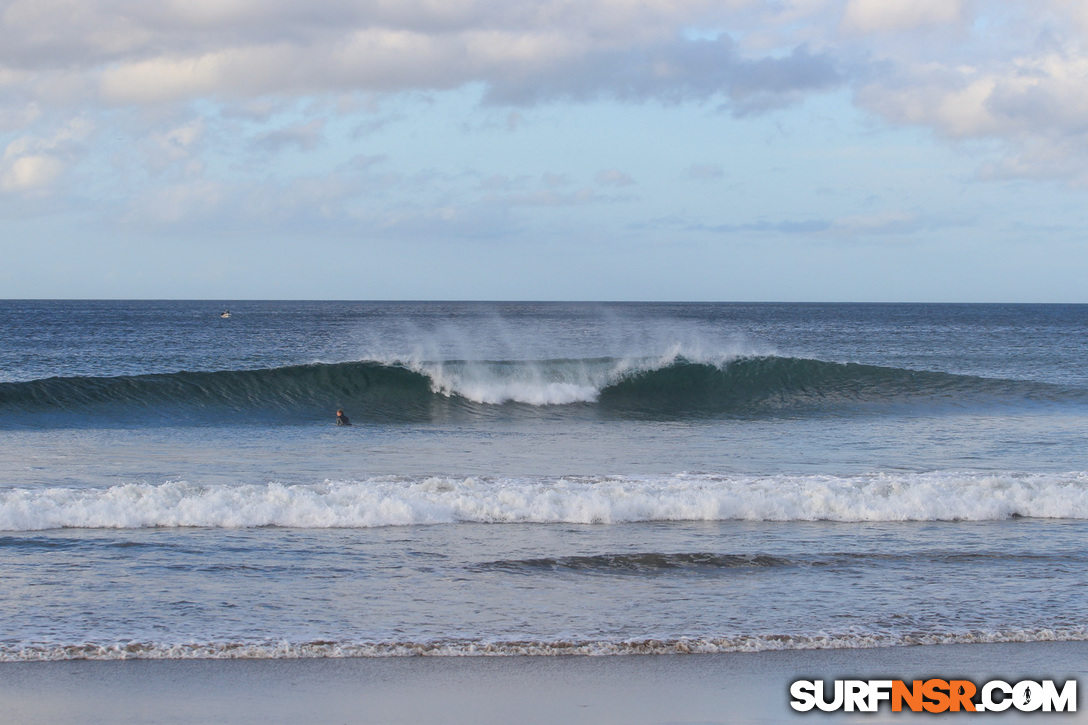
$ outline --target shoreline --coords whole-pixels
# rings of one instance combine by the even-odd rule
[[[6,647],[0,643],[0,663],[87,661],[255,660],[432,658],[581,657],[699,655],[832,650],[860,650],[982,644],[1026,644],[1056,642],[1088,642],[1088,628],[1074,628],[994,631],[987,633],[906,635],[892,636],[884,634],[760,635],[696,638],[653,638],[610,641],[592,641],[575,639],[546,641],[516,640],[501,641],[443,640],[435,642],[339,642],[324,640],[305,642],[217,642],[164,645],[137,642],[107,645],[88,643],[76,645]]]
[[[1074,678],[1088,684],[1088,642],[989,643],[830,650],[784,650],[744,653],[591,656],[413,657],[284,659],[67,661],[0,663],[0,697],[6,722],[30,725],[59,722],[100,723],[374,723],[641,723],[773,723],[804,719],[881,723],[916,717],[910,713],[891,713],[886,705],[877,713],[795,713],[789,708],[789,685],[794,679],[877,678],[963,678],[971,681]],[[1044,718],[1064,723],[1088,723],[1088,707],[1081,696],[1077,713],[981,713],[971,720],[999,717],[1005,723]]]

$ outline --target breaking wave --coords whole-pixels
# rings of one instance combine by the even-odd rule
[[[263,484],[201,485],[178,481],[157,484],[133,483],[102,488],[16,488],[0,491],[0,531],[32,531],[65,528],[205,527],[216,528],[284,527],[317,529],[469,523],[556,523],[599,524],[653,521],[914,521],[999,520],[1016,517],[1088,520],[1088,471],[1056,474],[935,472],[846,476],[723,476],[706,474],[645,477],[481,478],[383,478],[304,485]],[[618,560],[617,565],[639,565],[638,559]],[[554,564],[569,566],[588,565],[574,560]]]
[[[1038,382],[1002,380],[944,373],[776,356],[692,360],[674,353],[660,358],[604,358],[531,361],[355,362],[212,372],[183,372],[111,377],[71,377],[0,383],[0,424],[70,424],[77,421],[203,423],[262,421],[301,422],[328,419],[330,408],[343,407],[361,420],[424,422],[458,415],[479,416],[519,412],[530,415],[544,407],[627,417],[748,416],[855,410],[868,406],[913,405],[964,406],[1071,402],[1088,403],[1088,391]]]

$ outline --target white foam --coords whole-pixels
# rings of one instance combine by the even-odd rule
[[[493,523],[564,523],[597,524],[648,521],[890,521],[999,520],[1014,516],[1065,519],[1088,519],[1088,471],[1052,474],[933,472],[842,476],[728,476],[704,474],[641,477],[527,478],[377,478],[360,481],[331,481],[308,485],[260,484],[202,485],[181,481],[124,484],[105,488],[17,488],[0,491],[0,530],[23,531],[63,528],[218,527],[234,528],[268,526],[311,528],[344,528],[472,522]]]
[[[777,354],[775,348],[734,331],[725,331],[720,324],[702,324],[688,318],[666,317],[658,318],[601,307],[596,309],[597,319],[587,318],[582,330],[565,323],[560,330],[541,320],[505,316],[481,309],[470,318],[434,325],[418,326],[405,319],[389,320],[381,339],[369,340],[359,350],[358,361],[404,366],[431,378],[434,392],[460,395],[475,402],[493,404],[516,402],[540,405],[592,402],[600,391],[631,370],[664,368],[681,357],[689,361],[721,366],[737,358]],[[560,348],[568,360],[548,360]]]
[[[415,371],[425,375],[431,380],[433,392],[448,396],[457,395],[477,403],[492,404],[515,402],[539,406],[546,405],[559,405],[595,401],[603,388],[618,377],[612,370],[594,369],[590,365],[572,363],[560,369],[546,370],[542,364],[528,362],[514,366],[470,362],[460,364],[424,363],[411,366]]]
[[[385,364],[402,365],[429,378],[433,392],[449,396],[457,395],[477,403],[492,404],[515,402],[539,406],[595,402],[602,390],[633,374],[665,368],[681,360],[724,368],[728,363],[753,353],[744,349],[708,352],[700,345],[673,343],[660,354],[617,358],[550,361],[514,361],[498,362],[476,361],[436,362],[412,357],[407,360],[386,358],[375,361]]]
[[[0,662],[82,660],[170,659],[293,659],[426,656],[437,657],[566,656],[572,655],[595,656],[684,654],[836,649],[867,649],[900,646],[1025,642],[1088,641],[1088,627],[1011,629],[927,633],[923,634],[859,633],[804,635],[775,634],[663,639],[581,641],[577,640],[541,641],[340,642],[324,641],[294,643],[285,641],[162,644],[148,642],[56,644],[0,644]]]

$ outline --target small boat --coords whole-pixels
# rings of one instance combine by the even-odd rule
[[[220,317],[224,319],[228,319],[231,318],[231,314],[229,310],[224,310],[220,315]]]

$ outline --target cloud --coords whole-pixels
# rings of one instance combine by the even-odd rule
[[[1036,56],[1018,57],[985,66],[940,66],[906,67],[893,76],[862,85],[856,94],[860,105],[896,124],[923,126],[950,140],[993,139],[1003,143],[1004,161],[988,164],[984,176],[995,178],[999,176],[1056,177],[1088,184],[1088,54],[1073,51]]]
[[[126,223],[150,223],[169,226],[181,223],[191,224],[205,221],[219,213],[226,205],[228,190],[222,183],[205,180],[194,180],[169,185],[154,190],[135,201],[125,219]]]
[[[366,91],[446,90],[482,81],[488,89],[487,98],[492,103],[527,105],[555,99],[587,100],[597,98],[642,101],[656,99],[672,102],[722,97],[744,114],[794,103],[805,92],[836,87],[841,82],[832,56],[799,46],[783,57],[746,58],[727,35],[714,40],[687,40],[679,35],[647,44],[599,44],[593,39],[547,29],[522,31],[470,31],[453,35],[433,35],[403,30],[365,29],[340,39],[331,46],[309,47],[286,43],[229,48],[197,55],[163,56],[114,65],[102,71],[99,86],[102,99],[115,104],[151,104],[195,98]]]
[[[533,57],[540,51],[539,38],[561,40],[566,35],[574,45],[594,38],[598,44],[641,43],[671,34],[696,20],[753,4],[748,0],[588,0],[578,3],[556,0],[511,3],[506,0],[379,0],[363,3],[346,0],[316,0],[303,4],[287,0],[167,0],[151,3],[140,0],[11,0],[4,9],[0,32],[0,43],[11,66],[28,70],[130,63],[150,60],[213,57],[220,52],[231,53],[254,48],[294,48],[315,56],[360,53],[365,57],[365,48],[417,50],[429,41],[439,46],[444,38],[452,39],[452,47],[476,46],[476,55],[487,55],[488,41],[498,57]],[[412,62],[406,56],[399,65]]]
[[[848,215],[831,218],[814,218],[795,220],[772,221],[764,219],[749,223],[712,225],[702,224],[685,224],[685,229],[723,234],[755,233],[766,234],[797,235],[812,238],[832,238],[849,240],[868,239],[886,236],[906,235],[964,224],[964,219],[939,216],[923,216],[913,211],[893,210],[867,215]]]
[[[961,138],[985,136],[1058,135],[1082,130],[1088,121],[1088,54],[1054,53],[1039,57],[1020,57],[986,68],[966,66],[906,68],[897,75],[860,87],[858,97],[863,105],[896,122],[929,126],[948,137]]]
[[[621,187],[631,185],[635,183],[633,178],[627,173],[614,169],[599,171],[595,177],[597,183],[608,186]]]
[[[425,180],[381,172],[349,161],[331,173],[300,176],[282,181],[270,178],[257,183],[226,183],[201,179],[189,179],[149,190],[130,201],[122,226],[147,234],[192,234],[195,229],[213,235],[234,229],[263,230],[276,234],[297,234],[308,240],[317,232],[343,235],[352,239],[405,239],[430,241],[497,238],[517,230],[510,212],[520,207],[565,206],[592,201],[592,191],[585,194],[557,195],[553,198],[528,194],[510,197],[454,198],[438,201],[406,194],[398,202],[374,203],[378,190],[418,191],[429,183]]]
[[[444,0],[316,0],[303,4],[286,0],[11,0],[0,11],[0,131],[43,137],[42,127],[62,116],[113,114],[144,126],[143,137],[158,136],[160,165],[175,155],[198,156],[201,144],[233,135],[229,123],[249,124],[244,142],[267,155],[319,147],[332,114],[352,114],[359,136],[409,120],[394,112],[377,115],[378,100],[394,94],[421,94],[467,87],[479,88],[486,103],[501,107],[496,123],[509,131],[525,129],[525,107],[556,102],[699,103],[742,117],[775,111],[822,93],[845,89],[859,107],[892,125],[924,127],[952,144],[981,139],[999,148],[1000,159],[986,159],[980,177],[1060,178],[1088,184],[1088,89],[1088,5],[1082,0],[736,0]],[[4,161],[8,188],[44,188],[59,181],[73,157],[39,149],[16,169],[14,157]],[[161,135],[199,107],[206,129],[189,145]],[[301,122],[270,128],[282,108],[304,108],[315,98],[322,111],[304,111]],[[691,171],[690,178],[713,178],[713,173]]]
[[[772,232],[784,234],[802,234],[807,235],[829,231],[832,227],[834,222],[817,218],[797,221],[785,221],[773,222],[765,220],[743,224],[695,225],[690,225],[686,228],[693,230],[730,234],[744,232]]]
[[[93,125],[82,117],[77,117],[62,126],[51,135],[46,137],[30,136],[19,137],[8,144],[0,161],[0,192],[43,192],[59,179],[70,164],[75,162],[83,153],[82,143],[93,130]]]
[[[53,102],[83,103],[89,99],[120,106],[145,106],[212,98],[224,103],[270,96],[305,96],[322,93],[432,91],[483,83],[492,102],[530,104],[557,98],[700,99],[720,95],[747,112],[795,102],[798,93],[837,85],[834,57],[798,43],[766,53],[744,54],[729,35],[691,36],[690,27],[722,24],[734,13],[750,13],[757,0],[588,0],[578,3],[556,0],[511,3],[504,0],[381,0],[369,3],[318,0],[302,5],[284,0],[239,0],[147,3],[140,0],[12,0],[0,21],[0,83],[9,78],[43,95],[51,84]],[[507,116],[510,129],[522,122],[518,116]]]
[[[938,226],[947,226],[947,224],[931,219],[923,219],[916,213],[897,210],[892,210],[886,212],[868,215],[855,215],[842,217],[835,220],[828,229],[831,233],[843,236],[908,234]]]
[[[143,146],[147,169],[154,174],[159,174],[177,163],[191,161],[205,131],[205,121],[200,118],[156,132],[152,132]]]
[[[300,151],[310,151],[318,147],[324,141],[323,132],[325,124],[324,119],[315,119],[308,122],[296,124],[259,134],[253,141],[254,147],[264,153],[276,153],[286,148],[293,148]]]
[[[25,103],[23,104],[13,104],[6,107],[0,104],[0,133],[11,130],[16,130],[28,126],[40,118],[41,110],[37,103]]]
[[[632,196],[620,193],[600,193],[591,186],[585,185],[570,189],[572,182],[568,175],[549,172],[541,175],[536,181],[536,188],[531,188],[532,179],[528,176],[509,177],[504,175],[494,175],[483,179],[479,189],[485,193],[478,203],[511,209],[521,207],[569,207],[603,203],[613,203],[629,201]],[[598,185],[619,188],[635,184],[634,179],[627,173],[615,169],[601,170],[593,178]]]
[[[627,202],[631,197],[616,193],[605,193],[588,185],[575,185],[563,175],[483,175],[471,169],[455,176],[436,173],[402,174],[384,169],[384,157],[357,156],[341,163],[330,172],[255,179],[218,180],[199,176],[171,178],[165,183],[150,186],[127,201],[122,220],[124,226],[150,235],[198,230],[216,233],[238,229],[310,234],[320,230],[369,238],[426,238],[446,234],[453,238],[494,238],[524,227],[526,217],[538,220],[548,215],[554,223],[565,224],[571,210]],[[478,180],[478,186],[464,184],[465,178]],[[488,222],[498,226],[488,231]]]
[[[850,0],[844,12],[843,24],[847,29],[863,33],[905,31],[922,27],[954,23],[959,23],[965,14],[965,0]]]
[[[57,158],[45,155],[24,155],[5,162],[3,175],[0,179],[0,189],[7,192],[37,190],[49,185],[64,171],[64,164]]]
[[[1001,158],[983,162],[978,177],[989,179],[1016,177],[1065,180],[1077,185],[1088,185],[1088,3],[1071,0],[1014,0],[985,4],[964,0],[946,3],[853,0],[847,5],[842,25],[883,34],[872,41],[856,40],[869,58],[853,70],[856,104],[895,125],[915,126],[931,130],[938,137],[962,147],[965,142],[985,141],[989,154],[997,153]],[[911,31],[943,25],[956,28],[955,32],[914,37]]]
[[[552,189],[541,189],[529,192],[501,195],[493,195],[486,198],[487,202],[508,207],[559,207],[574,206],[604,201],[612,201],[616,198],[598,195],[592,188],[584,187],[570,192],[562,192]]]
[[[721,98],[736,115],[747,115],[785,106],[799,101],[806,93],[836,88],[841,82],[833,56],[798,45],[788,55],[746,58],[728,35],[712,40],[686,40],[679,37],[647,46],[593,50],[583,54],[555,58],[552,63],[518,72],[507,69],[490,80],[487,100],[493,103],[533,104],[554,99],[584,101],[604,98],[628,102],[660,101],[675,103]]]

